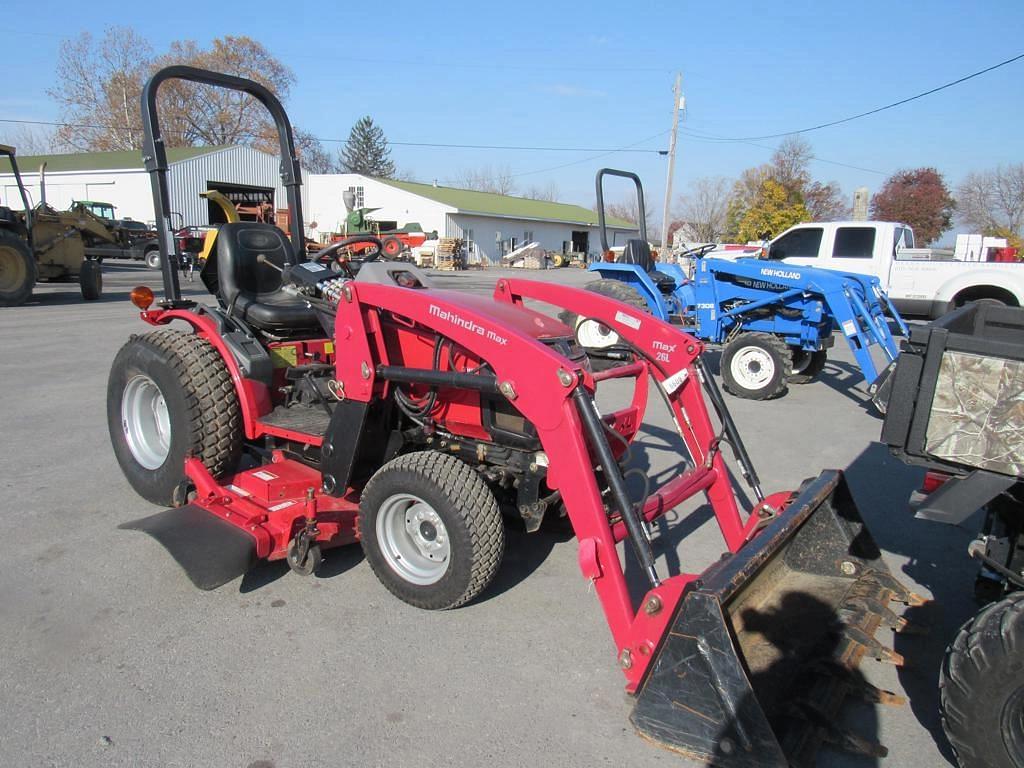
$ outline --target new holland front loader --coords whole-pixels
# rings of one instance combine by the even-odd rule
[[[453,609],[485,594],[505,550],[505,515],[535,532],[546,515],[567,516],[576,534],[580,574],[591,583],[607,620],[627,691],[637,699],[631,720],[644,739],[722,766],[777,766],[810,761],[822,740],[862,753],[884,754],[884,748],[834,725],[844,698],[853,694],[884,702],[894,696],[865,684],[856,669],[864,656],[898,663],[899,659],[875,634],[902,626],[889,604],[917,600],[888,572],[839,471],[826,471],[796,492],[765,493],[694,338],[634,307],[592,293],[548,283],[502,278],[490,299],[435,287],[430,277],[408,263],[384,261],[378,238],[366,234],[335,243],[305,260],[299,170],[290,124],[279,101],[261,84],[179,65],[157,72],[142,92],[146,159],[159,218],[165,298],[157,304],[146,287],[132,292],[142,320],[155,330],[131,338],[114,359],[108,387],[108,423],[114,452],[130,484],[144,497],[169,509],[123,526],[145,531],[162,543],[201,589],[221,586],[262,560],[285,559],[297,574],[314,572],[327,548],[360,544],[375,575],[399,599],[424,609]],[[268,223],[224,223],[201,277],[211,295],[208,305],[181,299],[169,222],[167,163],[156,110],[158,87],[173,78],[247,92],[267,106],[278,126],[292,237]],[[642,499],[629,497],[621,463],[641,425],[651,391],[670,408],[688,468]],[[715,514],[728,554],[703,573],[666,571],[650,524],[693,497],[702,497]],[[624,365],[595,374],[569,326],[524,304],[528,299],[599,319],[617,332],[632,354]],[[595,388],[611,378],[631,383],[631,394],[618,410],[602,412],[595,403]],[[646,595],[635,605],[627,585],[619,543],[625,542],[646,580]],[[741,504],[723,455],[729,443],[754,500]],[[339,256],[357,238],[377,247],[359,264]],[[338,272],[320,262],[335,258]]]

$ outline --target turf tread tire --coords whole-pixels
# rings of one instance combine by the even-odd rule
[[[782,395],[787,391],[789,379],[792,375],[792,359],[789,347],[778,337],[770,333],[749,332],[742,333],[724,346],[721,358],[720,371],[724,390],[735,396],[757,401],[773,399]],[[742,342],[750,342],[774,353],[775,363],[777,369],[774,381],[770,381],[765,387],[759,390],[750,390],[741,386],[733,379],[730,366],[733,355],[743,346]]]
[[[947,649],[939,679],[940,707],[943,728],[962,768],[1017,768],[1021,765],[1007,751],[1001,731],[1003,705],[1007,699],[1024,685],[1024,592],[1019,592],[986,607],[962,626],[953,642]]]
[[[153,503],[172,507],[175,487],[185,480],[184,460],[187,454],[199,459],[215,478],[236,466],[241,453],[243,433],[241,410],[232,378],[219,352],[206,340],[192,333],[166,328],[133,337],[122,347],[114,361],[108,386],[108,424],[118,460],[135,490]],[[172,379],[180,388],[186,439],[176,441],[175,414],[171,412],[172,442],[166,462],[156,470],[146,470],[136,463],[123,436],[120,405],[126,380],[124,371],[144,368],[154,363],[166,366]],[[162,392],[166,400],[172,400],[172,392]],[[138,370],[152,378],[152,371]]]
[[[481,476],[459,458],[428,450],[405,454],[390,461],[375,473],[363,490],[359,514],[359,528],[364,552],[376,576],[392,594],[410,605],[428,610],[445,610],[460,607],[475,598],[489,585],[498,571],[505,547],[504,523],[496,498]],[[431,485],[438,490],[447,504],[437,504],[438,499],[425,499],[444,519],[448,513],[455,516],[470,552],[467,564],[457,561],[455,555],[457,532],[450,521],[445,519],[453,555],[446,574],[435,584],[426,586],[414,585],[401,578],[384,559],[376,539],[376,512],[387,497],[401,491],[413,492],[422,498]],[[408,488],[409,483],[416,484],[417,479],[426,483],[424,487]]]

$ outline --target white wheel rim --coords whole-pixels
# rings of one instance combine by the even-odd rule
[[[619,337],[617,333],[598,321],[586,318],[580,318],[577,323],[576,334],[577,340],[582,347],[593,348],[606,348],[619,343]]]
[[[743,347],[733,357],[730,364],[730,371],[735,381],[747,390],[758,390],[765,387],[773,378],[775,374],[775,363],[771,355],[760,347]]]
[[[123,393],[121,410],[122,428],[130,451],[136,461],[145,469],[154,470],[163,465],[169,453],[171,438],[171,430],[169,414],[163,394],[153,380],[141,373],[128,380]]]
[[[376,518],[376,532],[381,551],[390,568],[404,580],[416,585],[425,586],[438,582],[448,570],[451,554],[449,535],[441,518],[431,505],[415,495],[404,493],[390,496],[381,505]]]

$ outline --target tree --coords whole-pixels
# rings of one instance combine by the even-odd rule
[[[984,234],[996,236],[1024,235],[1024,163],[1017,163],[967,175],[957,189],[957,200],[958,214],[969,227]]]
[[[339,164],[343,172],[356,173],[379,178],[392,178],[397,170],[390,156],[390,150],[385,136],[381,128],[374,123],[371,117],[365,115],[355,123],[345,144],[339,154]]]
[[[941,174],[934,168],[926,167],[915,169],[898,171],[889,178],[881,190],[872,197],[870,205],[871,216],[875,219],[903,222],[913,227],[916,241],[923,246],[932,243],[951,226],[955,203]]]
[[[523,196],[530,199],[551,202],[558,202],[560,194],[559,186],[553,181],[549,181],[543,185],[533,185],[524,191]]]
[[[717,242],[725,231],[731,183],[723,177],[703,177],[693,181],[688,192],[678,198],[675,216],[681,225],[687,226],[695,239],[700,242]],[[678,227],[670,226],[670,237],[673,230]]]
[[[58,130],[57,141],[73,151],[141,149],[142,137],[139,97],[144,82],[151,68],[152,50],[147,41],[130,28],[108,27],[99,41],[86,31],[74,39],[63,40],[58,51],[55,86],[47,92],[59,104],[62,122],[69,123]]]
[[[0,142],[14,147],[20,156],[49,154],[58,151],[61,146],[56,137],[56,131],[42,126],[18,125],[0,134]]]
[[[465,189],[504,195],[514,194],[516,188],[514,178],[508,166],[494,167],[488,165],[473,169],[464,169],[448,181],[454,186]]]
[[[740,242],[759,240],[766,236],[773,237],[793,225],[809,219],[809,213],[801,201],[794,201],[793,196],[783,185],[768,177],[762,183],[752,204],[744,211],[738,220],[736,236]]]
[[[605,208],[606,216],[623,220],[638,226],[640,221],[638,201],[634,196],[623,202],[606,203]],[[654,232],[652,214],[650,210],[645,210],[645,215],[644,219],[646,228],[649,236],[653,236]]]
[[[162,130],[168,146],[184,146],[256,144],[271,134],[275,137],[274,150],[276,154],[276,132],[264,106],[245,93],[178,80],[169,80],[160,87],[160,109]],[[193,41],[173,41],[167,53],[153,60],[151,66],[153,70],[171,64],[186,64],[251,79],[266,87],[282,102],[286,100],[295,80],[294,74],[259,42],[247,36],[228,36],[212,40],[210,49],[202,49]]]
[[[837,182],[822,183],[813,180],[803,189],[803,199],[811,220],[818,222],[826,222],[847,219],[852,215],[852,205],[845,199]]]

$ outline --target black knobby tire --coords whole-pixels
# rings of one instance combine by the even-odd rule
[[[94,301],[99,299],[102,294],[102,269],[100,263],[94,260],[86,260],[82,262],[79,275],[79,281],[81,293],[84,300],[89,301]]]
[[[650,308],[638,290],[630,284],[617,280],[601,278],[586,285],[584,289],[621,302],[638,309],[645,313],[650,314]],[[587,321],[586,319],[580,320],[575,313],[564,310],[558,315],[561,321],[577,332],[580,324]],[[613,331],[608,329],[607,342],[600,345],[591,345],[591,348],[603,348],[618,343],[618,335]]]
[[[792,372],[788,378],[788,384],[805,384],[813,381],[821,374],[827,360],[827,350],[823,349],[812,352],[790,346]]]
[[[160,269],[161,265],[160,254],[159,249],[153,248],[146,251],[144,255],[144,260],[148,268],[153,269]]]
[[[0,230],[0,307],[21,305],[29,299],[37,279],[37,267],[36,262],[25,240],[10,231]]]
[[[1017,593],[985,608],[963,626],[947,651],[940,676],[940,703],[943,727],[962,768],[1019,768],[1024,765],[1024,593]]]
[[[362,548],[374,573],[389,591],[404,602],[423,609],[438,610],[456,608],[470,601],[486,588],[496,574],[504,551],[505,535],[502,517],[497,501],[484,480],[466,464],[457,458],[432,451],[420,451],[395,458],[375,473],[363,491],[359,514],[359,528]],[[430,584],[416,583],[398,570],[404,567],[396,557],[385,527],[391,515],[410,515],[418,506],[396,507],[393,500],[412,497],[426,504],[441,521],[443,528],[433,527],[446,533],[449,550],[447,565],[439,579]]]
[[[155,504],[173,507],[176,487],[186,481],[183,462],[188,454],[200,459],[215,477],[236,466],[241,452],[243,433],[241,411],[232,379],[222,358],[209,342],[196,335],[172,329],[162,329],[133,338],[121,348],[114,361],[108,382],[107,405],[108,428],[116,457],[128,481],[140,495]],[[165,458],[156,466],[147,468],[130,446],[124,406],[127,388],[147,388],[154,384],[165,404],[170,433]]]
[[[793,372],[789,347],[779,338],[771,334],[750,332],[740,334],[726,344],[721,357],[720,370],[724,389],[735,396],[755,400],[765,400],[780,396],[787,391],[787,382]]]
[[[383,255],[390,259],[395,259],[400,255],[404,247],[404,245],[400,239],[396,237],[386,237],[382,239],[381,243]]]

